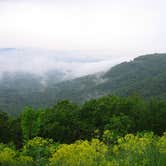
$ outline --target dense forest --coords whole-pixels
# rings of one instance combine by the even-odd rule
[[[130,166],[138,165],[143,166],[165,166],[166,162],[166,133],[164,133],[166,130],[166,100],[162,99],[154,99],[146,100],[136,95],[129,97],[106,96],[96,99],[92,99],[87,101],[82,104],[78,104],[65,100],[60,101],[50,108],[36,109],[32,107],[26,107],[18,117],[14,117],[3,112],[0,113],[0,165],[7,166],[37,166],[41,165],[66,166]]]
[[[149,55],[140,56],[128,62],[124,62],[113,67],[109,70],[103,73],[96,74],[76,79],[70,81],[66,81],[59,84],[57,84],[53,87],[48,87],[44,93],[48,95],[48,93],[56,98],[62,99],[65,98],[69,99],[75,102],[75,101],[79,102],[96,97],[100,97],[104,95],[110,95],[108,94],[114,95],[127,96],[135,94],[139,94],[146,99],[149,99],[154,97],[160,99],[166,97],[166,89],[165,85],[166,79],[166,54],[151,54]]]
[[[18,115],[22,111],[25,106],[32,106],[35,108],[46,108],[52,106],[60,100],[66,99],[78,103],[82,103],[90,99],[100,97],[104,95],[110,95],[127,96],[135,94],[140,94],[144,98],[149,100],[149,99],[154,97],[160,99],[164,99],[166,96],[166,88],[165,84],[166,80],[166,54],[153,54],[149,55],[141,56],[129,62],[124,62],[120,64],[113,67],[108,71],[71,80],[63,81],[59,78],[62,76],[61,73],[49,73],[45,84],[43,84],[41,78],[33,74],[25,73],[15,73],[14,76],[9,73],[5,73],[5,74],[0,80],[0,107],[3,111],[13,115]]]

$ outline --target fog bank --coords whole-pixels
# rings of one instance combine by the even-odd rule
[[[91,53],[91,54],[86,52],[72,51],[66,52],[68,51],[58,51],[42,49],[36,49],[28,48],[24,49],[6,48],[2,48],[4,49],[0,49],[0,74],[7,72],[13,73],[18,72],[26,72],[35,74],[40,75],[44,75],[49,71],[57,71],[65,73],[73,77],[78,77],[103,71],[107,70],[116,64],[128,59],[123,57],[111,58],[111,56],[105,56],[101,54],[101,56],[95,56],[96,53]]]

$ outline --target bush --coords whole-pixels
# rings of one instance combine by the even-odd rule
[[[106,164],[105,155],[107,153],[108,149],[106,145],[102,142],[101,142],[97,139],[93,139],[91,142],[87,141],[77,141],[76,143],[68,145],[64,144],[59,147],[57,151],[57,152],[54,153],[50,159],[50,165],[53,166],[63,165],[64,166],[101,166]]]

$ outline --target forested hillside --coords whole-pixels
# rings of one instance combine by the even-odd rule
[[[135,165],[142,166],[165,166],[166,162],[166,133],[164,133],[166,129],[166,100],[154,100],[146,101],[136,96],[126,97],[107,96],[97,99],[92,99],[81,105],[67,101],[67,100],[60,101],[52,107],[45,109],[41,109],[37,110],[31,107],[27,107],[16,119],[2,112],[0,114],[0,165],[7,166],[60,166],[105,166],[109,165],[114,166],[131,166]]]
[[[68,98],[74,101],[83,101],[87,99],[101,96],[107,94],[114,94],[119,95],[126,96],[134,94],[138,94],[146,98],[166,98],[166,89],[165,85],[166,81],[166,54],[154,54],[152,55],[147,55],[136,58],[132,61],[128,62],[124,62],[120,64],[113,67],[108,71],[106,73],[93,75],[76,79],[71,81],[65,82],[59,85],[55,85],[55,90],[56,88],[60,91],[57,97],[64,98]]]
[[[110,94],[122,96],[126,96],[130,95],[137,94],[147,99],[153,98],[157,98],[161,99],[166,97],[166,54],[153,54],[151,55],[147,55],[136,58],[132,61],[128,62],[124,62],[111,68],[109,71],[105,72],[98,73],[75,79],[67,81],[62,81],[61,78],[62,74],[58,73],[49,73],[48,77],[44,83],[40,77],[39,77],[25,73],[19,74],[15,77],[4,77],[0,82],[0,109],[11,114],[16,115],[23,110],[24,106],[32,106],[36,108],[53,106],[54,103],[62,99],[68,99],[74,102],[81,103],[89,99],[93,98],[97,98],[101,96]],[[58,81],[61,81],[59,84]]]

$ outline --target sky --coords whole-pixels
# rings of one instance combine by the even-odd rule
[[[166,52],[165,42],[166,44],[166,12],[165,8],[166,4],[166,0],[0,0],[0,48],[39,48],[64,52],[63,51],[70,53],[74,52],[73,56],[78,59],[84,55],[88,59],[95,58],[103,60],[101,61],[123,59],[129,60],[134,57],[144,54]]]

